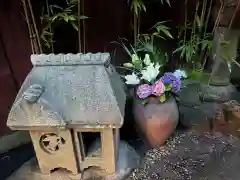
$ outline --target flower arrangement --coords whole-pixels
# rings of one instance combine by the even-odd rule
[[[164,73],[161,77],[160,69],[161,67],[162,66],[157,63],[153,63],[150,58],[149,54],[145,54],[145,58],[142,60],[138,56],[137,54],[133,54],[132,57],[132,62],[130,63],[125,63],[124,66],[132,70],[132,74],[128,75],[125,76],[125,83],[129,85],[132,85],[137,86],[136,90],[136,94],[138,98],[142,100],[142,104],[146,104],[148,102],[148,98],[154,96],[154,97],[158,97],[160,103],[164,103],[172,94],[174,94],[180,90],[181,86],[181,78],[186,78],[187,76],[185,72],[181,70],[177,70],[174,72],[168,72]]]

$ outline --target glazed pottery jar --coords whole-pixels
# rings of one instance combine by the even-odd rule
[[[133,111],[137,125],[138,125],[141,132],[145,137],[147,141],[151,148],[155,148],[155,147],[163,145],[168,137],[172,134],[176,127],[178,123],[179,117],[179,112],[177,104],[175,98],[171,96],[171,97],[167,99],[164,103],[160,103],[159,101],[159,97],[149,97],[148,99],[148,103],[144,105],[142,104],[140,99],[136,97],[134,99],[133,107]]]

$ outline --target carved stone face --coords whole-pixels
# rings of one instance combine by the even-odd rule
[[[27,102],[32,103],[36,102],[40,97],[44,90],[44,87],[38,84],[34,84],[32,85],[23,93],[23,97]]]

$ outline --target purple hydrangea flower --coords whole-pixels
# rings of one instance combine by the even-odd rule
[[[172,82],[172,92],[176,93],[177,92],[180,90],[181,86],[181,80],[177,78],[177,80]]]
[[[165,72],[161,79],[164,84],[166,85],[171,84],[172,86],[172,92],[176,92],[180,90],[181,84],[181,80],[174,75],[173,73],[169,72],[166,73]]]
[[[153,87],[147,84],[141,84],[143,85],[139,85],[137,89],[136,93],[140,99],[144,99],[151,95],[152,93]]]
[[[165,84],[173,84],[171,83],[177,79],[175,75],[173,73],[169,72],[165,73],[164,74],[161,78],[162,82]]]

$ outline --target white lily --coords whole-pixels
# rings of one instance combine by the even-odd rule
[[[131,58],[132,60],[133,65],[135,62],[140,60],[138,56],[136,55],[138,54],[132,54]]]
[[[148,66],[152,63],[151,62],[149,54],[145,54],[145,57],[143,61],[146,66]]]
[[[125,76],[126,82],[124,83],[131,85],[136,85],[140,83],[140,80],[135,73],[130,74],[132,75],[127,75]]]
[[[158,75],[160,71],[159,72],[160,65],[158,64],[155,65],[155,67],[153,63],[152,63],[148,66],[147,67],[147,68],[141,71],[142,76],[141,79],[148,80],[146,81],[151,82],[153,80],[155,80]]]
[[[185,71],[183,70],[178,69],[177,71],[176,69],[174,73],[173,73],[176,77],[180,79],[181,78],[187,78],[187,75]]]

